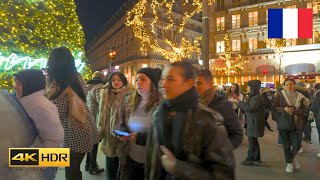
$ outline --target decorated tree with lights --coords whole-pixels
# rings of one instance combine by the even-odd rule
[[[186,26],[190,19],[201,12],[202,6],[201,0],[139,0],[136,4],[133,9],[127,12],[127,21],[126,26],[133,26],[134,35],[141,41],[141,51],[145,51],[147,48],[151,48],[154,52],[159,53],[165,58],[173,62],[176,61],[187,58],[191,58],[193,52],[200,52],[200,45],[201,37],[195,37],[193,43],[186,35]],[[210,5],[215,0],[209,0]]]
[[[282,55],[287,44],[290,40],[291,39],[282,39],[278,38],[278,39],[271,38],[269,39],[265,39],[265,41],[268,47],[272,49],[273,49],[274,53],[279,57],[279,70],[278,68],[279,78],[278,76],[279,80],[277,86],[277,88],[280,84],[281,80],[281,76],[282,70],[281,71],[282,61]]]
[[[215,61],[215,64],[217,64],[213,67],[217,72],[222,73],[228,75],[239,73],[243,68],[243,65],[249,61],[242,59],[242,56],[239,54],[236,55],[236,57],[233,57],[230,42],[230,38],[228,34],[226,34],[224,38],[225,46],[225,52],[221,53],[220,54],[218,60]]]
[[[85,41],[83,32],[76,13],[76,7],[73,1],[69,0],[23,0],[2,0],[0,3],[0,33],[0,51],[1,55],[0,62],[0,89],[7,89],[10,84],[8,78],[12,72],[22,69],[24,62],[13,61],[16,65],[9,70],[3,67],[9,62],[8,58],[4,58],[11,56],[13,52],[19,57],[30,57],[30,59],[47,58],[50,51],[55,47],[64,46],[70,49],[75,56],[77,58],[85,60],[85,56],[78,57],[76,56],[82,54]],[[90,72],[90,68],[86,67],[82,74],[88,77]],[[39,68],[36,64],[32,68]]]

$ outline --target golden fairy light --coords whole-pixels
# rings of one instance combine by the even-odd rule
[[[228,34],[225,34],[224,39],[226,45],[225,48],[225,52],[221,53],[220,54],[218,60],[218,61],[222,61],[223,66],[219,65],[216,65],[212,68],[215,70],[219,72],[224,72],[226,75],[235,74],[241,70],[242,69],[243,69],[244,64],[248,63],[248,60],[244,59],[241,58],[243,57],[239,54],[238,53],[236,57],[232,57],[232,51],[230,43],[230,38]]]
[[[164,58],[169,60],[172,62],[179,61],[185,58],[191,58],[192,53],[201,52],[200,48],[201,36],[195,37],[193,41],[187,38],[185,27],[192,17],[201,12],[202,8],[202,4],[201,0],[185,0],[181,1],[171,0],[140,0],[131,10],[127,12],[127,20],[126,25],[132,27],[135,36],[140,40],[141,50],[145,50],[146,48],[150,48],[155,52],[160,53]],[[209,6],[215,1],[213,0],[209,0]],[[174,8],[180,8],[178,10]]]

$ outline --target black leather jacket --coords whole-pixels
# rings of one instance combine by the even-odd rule
[[[208,179],[212,180],[217,179],[221,180],[228,179],[235,179],[234,171],[235,165],[233,153],[233,146],[230,141],[226,130],[223,124],[223,121],[221,115],[215,111],[203,105],[199,104],[195,109],[189,109],[187,118],[182,137],[182,146],[185,159],[177,159],[174,173],[169,175],[169,179],[181,179],[185,180],[189,179],[196,180],[204,180]],[[162,179],[161,171],[164,171],[161,165],[161,156],[159,140],[162,129],[159,128],[164,126],[162,120],[160,118],[159,111],[156,110],[153,116],[154,122],[151,136],[148,136],[147,145],[147,160],[145,166],[145,179],[155,180]]]

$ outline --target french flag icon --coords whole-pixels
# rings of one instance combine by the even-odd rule
[[[297,8],[295,9],[268,9],[268,38],[313,38],[313,13],[312,9],[302,8]]]

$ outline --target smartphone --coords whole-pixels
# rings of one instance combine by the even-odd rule
[[[113,130],[114,133],[120,136],[128,136],[131,135],[127,132],[122,131],[118,130]]]

